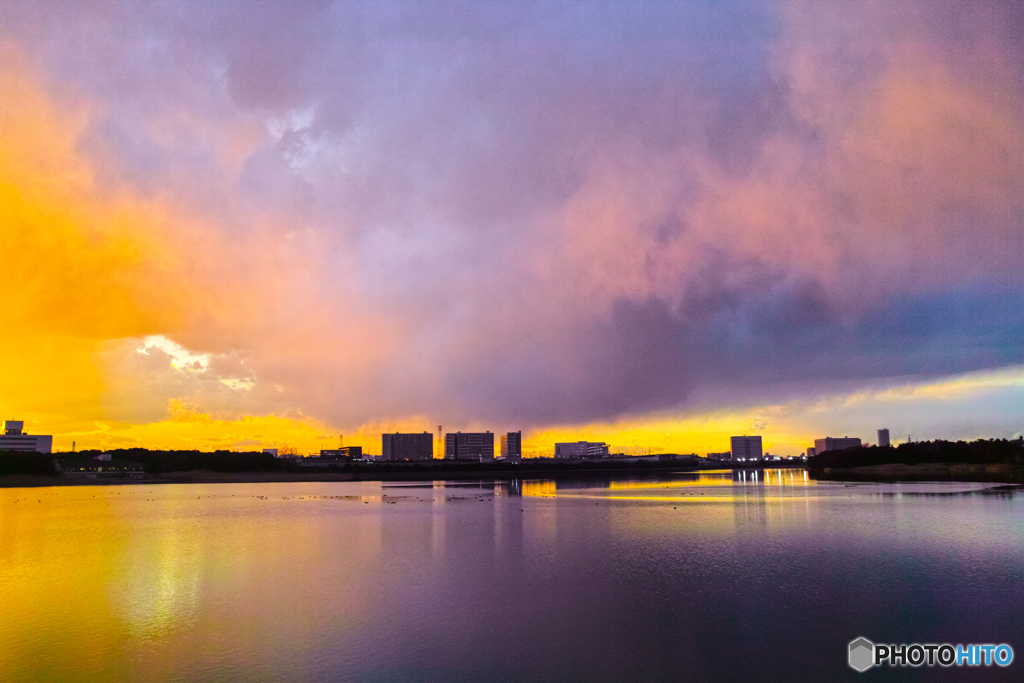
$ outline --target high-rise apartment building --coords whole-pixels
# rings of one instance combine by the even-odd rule
[[[731,451],[733,460],[741,460],[745,461],[758,460],[763,459],[762,436],[733,436],[731,439]]]
[[[479,462],[494,461],[494,435],[490,431],[482,433],[468,433],[459,432],[445,434],[445,450],[444,459],[449,460]]]
[[[382,434],[382,450],[381,459],[392,461],[428,461],[433,459],[433,435],[429,432],[421,433],[404,433]]]
[[[878,447],[890,447],[890,438],[889,429],[880,429],[877,431],[878,437]]]
[[[28,435],[23,431],[24,421],[7,420],[4,424],[4,433],[0,437],[0,451],[14,451],[52,453],[52,435]]]
[[[501,436],[500,443],[500,456],[509,462],[519,462],[522,456],[521,431],[517,432],[510,432]]]
[[[825,439],[815,439],[815,452],[819,455],[828,451],[843,450],[849,448],[860,447],[862,444],[860,438],[844,437],[840,438],[826,437]]]

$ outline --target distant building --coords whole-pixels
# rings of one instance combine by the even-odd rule
[[[336,449],[322,449],[320,452],[320,457],[323,458],[350,460],[357,459],[362,459],[362,447],[358,446],[352,446],[348,447],[343,447]]]
[[[110,454],[105,453],[90,459],[78,459],[56,460],[56,468],[68,479],[111,479],[134,480],[143,479],[145,475],[143,465],[139,463],[112,459]]]
[[[494,435],[490,431],[482,433],[466,433],[458,432],[445,434],[445,451],[444,458],[447,460],[481,462],[494,460]]]
[[[745,461],[760,460],[763,458],[762,442],[762,436],[733,436],[731,439],[731,452],[733,460],[741,460]]]
[[[890,435],[888,429],[880,429],[877,431],[878,439],[878,447],[890,447]]]
[[[844,437],[840,438],[826,437],[825,439],[815,439],[815,453],[820,454],[829,451],[841,450],[862,446],[860,438]]]
[[[726,460],[731,460],[732,456],[731,452],[723,452],[721,453],[708,453],[707,458],[711,460],[723,461]]]
[[[0,436],[0,451],[14,451],[52,453],[52,435],[28,435],[23,431],[24,425],[23,421],[6,420],[4,424],[4,434]]]
[[[554,455],[555,459],[600,459],[609,457],[609,446],[603,442],[597,442],[580,441],[572,442],[556,443]]]
[[[806,457],[812,457],[816,455],[816,448],[814,447],[808,447],[806,451]]]
[[[390,461],[429,461],[433,459],[433,436],[429,431],[420,433],[404,433],[382,434],[382,451],[381,460]]]
[[[686,454],[667,453],[657,455],[659,462],[670,462],[674,461],[679,462],[687,461],[696,462],[703,457],[696,453]]]
[[[521,461],[522,454],[521,435],[521,431],[517,432],[510,432],[501,436],[500,445],[500,456],[509,462],[517,462]]]
[[[265,454],[269,454],[276,458],[277,456],[278,458],[278,449],[276,448],[265,448],[261,450]]]

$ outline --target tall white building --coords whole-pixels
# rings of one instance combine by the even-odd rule
[[[6,420],[4,424],[4,434],[0,436],[0,451],[14,451],[52,453],[52,435],[28,435],[23,431],[24,425],[23,421]]]
[[[762,436],[733,436],[731,439],[731,452],[733,460],[742,460],[746,461],[763,459]]]

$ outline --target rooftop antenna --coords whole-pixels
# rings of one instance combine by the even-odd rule
[[[73,441],[72,450],[72,452],[75,452],[76,447],[76,443],[77,442]]]
[[[343,434],[339,434],[339,449],[343,448]]]

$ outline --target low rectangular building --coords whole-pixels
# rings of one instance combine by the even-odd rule
[[[315,468],[326,469],[332,467],[338,468],[344,466],[351,461],[347,458],[339,458],[327,456],[322,456],[318,457],[300,457],[290,458],[291,463],[303,468]]]
[[[56,468],[69,480],[111,479],[132,480],[143,479],[145,475],[144,466],[138,463],[113,459],[109,454],[103,454],[91,459],[69,459],[56,461]]]
[[[382,451],[381,460],[390,461],[429,461],[433,459],[433,435],[427,431],[422,433],[404,433],[382,434]]]
[[[554,457],[557,459],[580,460],[589,459],[601,459],[609,457],[609,446],[603,442],[597,442],[580,441],[576,442],[570,442],[556,443]]]
[[[339,459],[344,460],[362,459],[362,447],[358,446],[351,446],[349,447],[343,447],[336,449],[323,449],[319,452],[321,458]]]
[[[815,439],[815,453],[820,454],[829,451],[842,450],[850,448],[854,448],[861,447],[862,443],[860,438],[844,437],[841,438],[827,437],[825,439]]]

